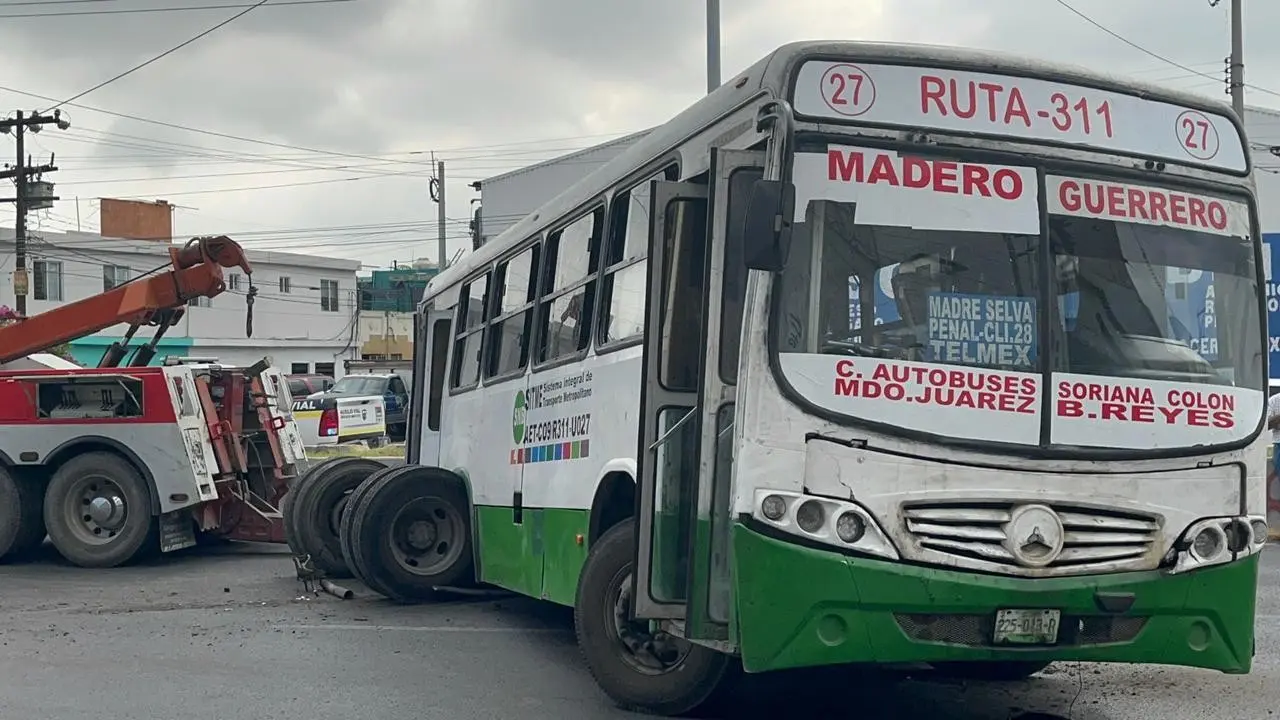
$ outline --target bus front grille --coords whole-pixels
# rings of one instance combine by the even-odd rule
[[[895,621],[907,636],[916,641],[941,644],[974,647],[997,647],[993,640],[995,625],[994,613],[976,614],[942,614],[894,613]],[[1145,626],[1149,618],[1138,616],[1062,615],[1060,628],[1055,647],[1076,647],[1132,641]]]
[[[1160,521],[1156,516],[1122,511],[1106,510],[1062,503],[971,503],[939,502],[935,503],[914,503],[904,507],[903,514],[906,530],[921,549],[950,556],[964,565],[980,564],[1065,571],[1084,571],[1095,568],[1119,569],[1145,564],[1159,551]]]

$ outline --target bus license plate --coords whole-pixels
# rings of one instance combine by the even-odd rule
[[[1036,645],[1048,645],[1056,643],[1060,625],[1060,610],[1005,609],[997,611],[993,639],[996,644]]]

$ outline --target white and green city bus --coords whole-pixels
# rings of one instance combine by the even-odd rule
[[[1257,214],[1244,129],[1227,106],[1073,69],[970,51],[884,44],[809,41],[780,48],[431,281],[419,311],[409,464],[368,476],[370,460],[320,466],[307,483],[346,474],[349,491],[332,555],[375,590],[398,600],[428,600],[436,587],[480,582],[575,608],[578,639],[595,680],[618,704],[659,714],[681,714],[709,700],[732,673],[839,664],[922,665],[966,677],[1020,678],[1059,660],[1176,664],[1246,674],[1252,663],[1257,562],[1266,540],[1263,425],[1266,370]]]

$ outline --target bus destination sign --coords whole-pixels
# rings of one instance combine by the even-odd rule
[[[812,61],[801,66],[794,91],[793,106],[799,115],[817,118],[1004,136],[1023,140],[1065,143],[1098,150],[1128,153],[1184,164],[1243,173],[1247,166],[1246,150],[1238,132],[1228,117],[1160,101],[1085,87],[1022,77],[924,67]]]

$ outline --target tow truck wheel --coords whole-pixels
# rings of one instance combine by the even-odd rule
[[[44,502],[44,517],[50,539],[61,555],[69,561],[82,567],[112,567],[125,564],[158,543],[157,522],[152,514],[150,490],[143,476],[135,467],[118,455],[108,452],[92,452],[73,457],[55,471],[47,487]]]
[[[632,601],[631,596],[635,541],[633,520],[627,520],[614,526],[593,543],[580,575],[575,606],[575,627],[578,643],[590,672],[603,691],[624,710],[664,716],[681,716],[716,702],[737,674],[737,661],[733,657],[652,629],[648,622],[631,620]]]
[[[46,534],[43,515],[43,495],[41,485],[33,479],[16,476],[0,467],[0,561],[7,558],[19,559],[39,547]]]
[[[962,662],[936,662],[931,665],[940,676],[954,679],[993,682],[1014,682],[1024,680],[1047,668],[1052,663],[1043,661],[984,661]]]
[[[352,556],[369,586],[398,602],[407,603],[434,599],[436,588],[470,584],[474,579],[470,507],[464,487],[456,476],[440,468],[417,466],[404,466],[387,472],[366,490],[350,520],[350,545]]]
[[[294,531],[302,554],[309,555],[314,567],[330,577],[350,577],[351,571],[343,555],[338,533],[342,515],[349,506],[350,496],[365,479],[386,466],[370,458],[349,457],[339,459],[304,477],[295,487],[296,496],[290,506]]]

